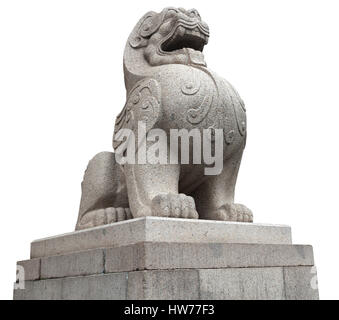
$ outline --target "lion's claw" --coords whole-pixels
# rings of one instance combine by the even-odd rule
[[[99,226],[112,223],[127,220],[133,218],[131,212],[129,208],[118,208],[108,207],[110,208],[100,209],[94,210],[87,213],[83,216],[78,224],[77,230]]]
[[[170,193],[166,194],[160,194],[156,196],[152,199],[152,215],[155,216],[167,217],[182,218],[187,218],[196,219],[199,217],[195,207],[195,203],[193,198],[184,194],[173,194]]]
[[[228,203],[228,204],[223,205],[217,209],[216,216],[217,220],[229,221],[244,222],[253,222],[253,215],[250,209],[249,209],[245,206],[241,204]]]

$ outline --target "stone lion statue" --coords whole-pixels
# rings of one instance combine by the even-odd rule
[[[253,222],[252,212],[243,205],[234,203],[234,193],[237,176],[246,140],[246,113],[243,101],[231,85],[212,71],[208,69],[202,52],[209,39],[209,28],[195,9],[187,10],[180,8],[165,8],[161,13],[148,12],[139,21],[128,38],[124,53],[124,76],[127,95],[127,100],[122,112],[116,117],[113,144],[116,153],[123,142],[116,137],[121,129],[129,129],[138,136],[137,127],[138,121],[144,121],[146,133],[157,127],[167,133],[172,129],[188,129],[209,130],[222,129],[222,171],[215,175],[205,175],[204,170],[206,163],[196,164],[190,158],[188,162],[175,164],[151,163],[132,163],[118,164],[115,153],[105,152],[97,154],[88,164],[82,184],[82,194],[76,230],[88,228],[138,217],[151,216],[247,222]],[[171,153],[170,145],[164,147]]]

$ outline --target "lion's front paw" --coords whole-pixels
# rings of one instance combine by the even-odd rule
[[[198,214],[196,210],[195,203],[193,198],[184,194],[173,194],[170,193],[166,194],[160,194],[156,196],[152,199],[152,215],[155,216],[168,217],[181,218],[185,218],[198,219]]]
[[[121,221],[127,220],[132,218],[131,212],[129,208],[118,208],[108,207],[110,208],[100,209],[94,210],[87,213],[82,217],[77,226],[77,230],[85,229],[89,228]]]
[[[253,222],[253,215],[250,209],[249,209],[245,206],[241,204],[237,204],[231,203],[229,204],[225,204],[218,208],[215,214],[216,219],[219,220],[229,221],[244,222]]]

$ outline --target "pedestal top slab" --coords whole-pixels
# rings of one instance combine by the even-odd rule
[[[219,221],[150,217],[143,217],[98,227],[64,234],[52,237],[36,240],[31,243],[31,258],[35,258],[63,254],[97,248],[105,248],[132,244],[142,242],[197,243],[249,243],[272,244],[292,244],[291,227],[284,225],[275,225],[231,222]]]

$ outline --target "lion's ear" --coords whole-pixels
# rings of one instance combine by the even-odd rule
[[[163,14],[150,11],[143,16],[138,23],[130,37],[129,42],[132,48],[139,48],[144,47],[147,45],[149,37],[158,30],[163,20]]]
[[[144,17],[143,21],[140,26],[139,30],[139,34],[143,37],[146,38],[150,36],[158,30],[163,20],[163,15],[160,13],[152,12],[148,12]]]

